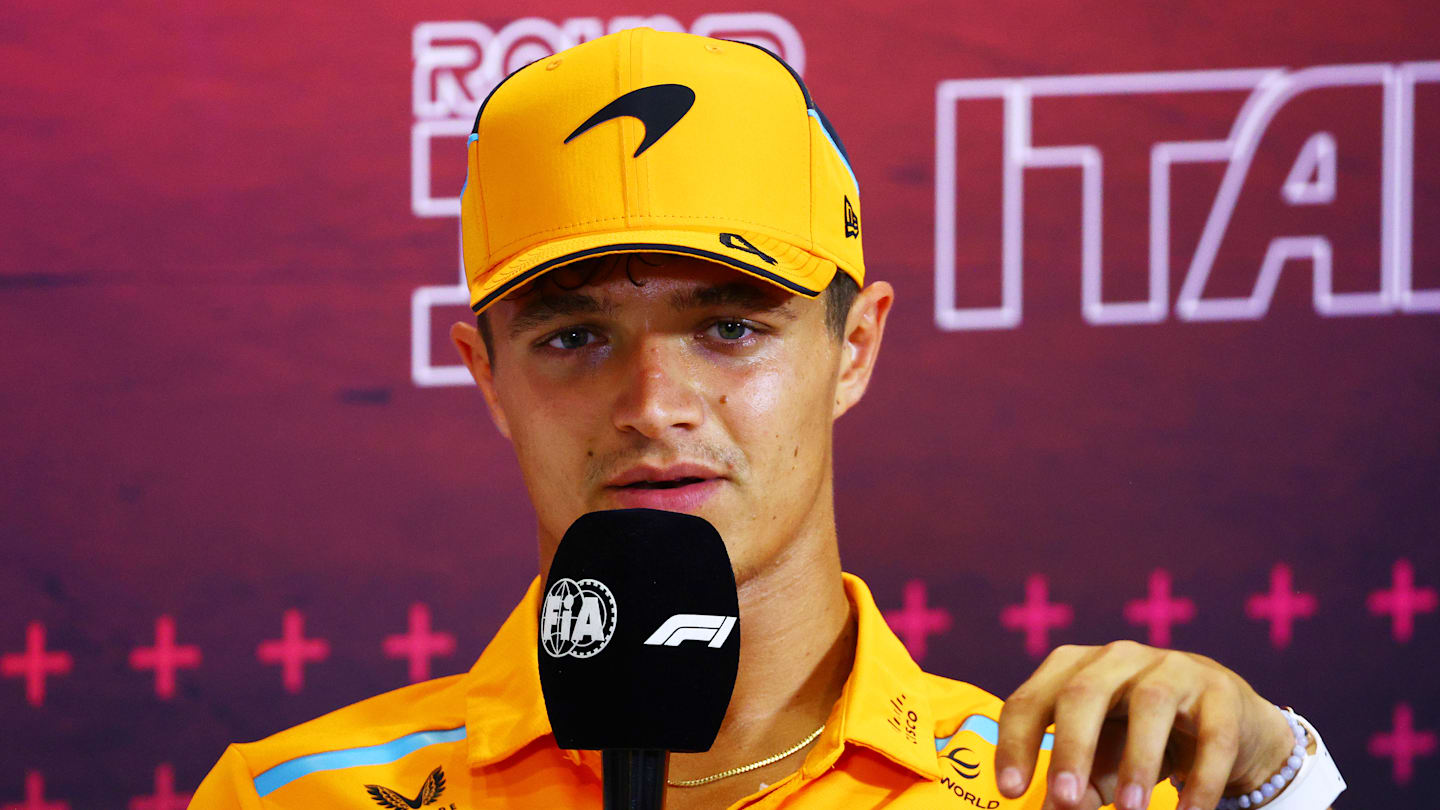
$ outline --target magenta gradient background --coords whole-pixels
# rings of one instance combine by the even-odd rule
[[[0,806],[23,798],[26,771],[43,772],[46,795],[74,806],[119,807],[152,792],[155,767],[171,764],[178,789],[191,791],[229,741],[251,740],[407,681],[406,663],[381,654],[382,638],[404,631],[408,605],[423,601],[460,651],[432,662],[433,676],[465,670],[534,575],[533,517],[513,459],[472,388],[417,388],[409,373],[411,290],[454,279],[455,220],[418,218],[410,209],[411,33],[416,23],[668,13],[686,25],[702,13],[760,8],[687,2],[621,7],[558,1],[365,5],[319,3],[21,3],[0,10],[4,206],[0,224],[0,464],[0,653],[19,652],[30,622],[44,622],[50,647],[73,655],[73,672],[47,680],[44,705],[30,705],[19,678],[0,678]],[[1345,806],[1432,808],[1440,792],[1432,753],[1404,783],[1369,747],[1404,703],[1422,731],[1440,730],[1439,613],[1421,613],[1407,642],[1365,604],[1405,558],[1423,587],[1440,586],[1440,314],[1322,317],[1312,308],[1309,265],[1289,264],[1265,318],[1191,323],[1173,315],[1174,297],[1221,173],[1213,166],[1178,167],[1169,319],[1152,325],[1090,326],[1080,315],[1078,171],[1027,171],[1025,320],[1014,330],[945,332],[934,323],[936,84],[946,79],[1399,62],[1440,58],[1440,14],[1431,2],[1046,2],[1011,4],[777,2],[764,6],[792,22],[807,46],[806,81],[844,139],[863,188],[868,274],[899,289],[881,362],[866,401],[837,424],[838,519],[845,565],[869,580],[883,608],[899,608],[905,583],[918,579],[951,624],[927,639],[926,668],[1007,694],[1038,662],[999,617],[1037,573],[1075,614],[1050,644],[1147,637],[1122,614],[1161,567],[1198,615],[1174,628],[1174,646],[1213,655],[1318,724],[1353,788]],[[1262,146],[1206,295],[1245,295],[1271,237],[1322,231],[1335,242],[1337,290],[1374,290],[1379,187],[1379,91],[1324,90],[1286,107]],[[1035,105],[1035,144],[1094,143],[1106,149],[1106,300],[1144,295],[1149,142],[1225,135],[1242,96],[1068,100]],[[961,302],[995,303],[999,222],[999,102],[962,107],[958,253]],[[1440,288],[1440,84],[1416,90],[1414,286]],[[1308,210],[1289,209],[1277,192],[1304,139],[1324,128],[1340,142],[1337,203]],[[329,639],[330,658],[306,668],[304,690],[291,695],[255,653],[289,607],[304,611],[307,634]],[[127,661],[163,613],[204,656],[167,701]],[[1282,562],[1319,606],[1282,649],[1244,608]],[[460,185],[460,148],[436,154],[437,189]],[[466,310],[436,312],[436,334]]]

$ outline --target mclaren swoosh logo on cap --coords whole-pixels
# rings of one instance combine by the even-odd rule
[[[655,143],[680,121],[692,107],[696,96],[692,88],[678,84],[661,84],[636,89],[617,98],[599,110],[572,132],[565,140],[566,144],[598,124],[625,116],[633,117],[641,121],[645,128],[645,136],[632,156],[638,157]]]

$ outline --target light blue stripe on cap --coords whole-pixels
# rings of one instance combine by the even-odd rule
[[[993,746],[998,744],[998,722],[987,716],[977,714],[967,717],[956,734],[962,731],[971,731]],[[1053,734],[1045,733],[1041,741],[1040,750],[1053,750]],[[935,739],[936,751],[942,751],[954,735],[947,737]]]
[[[304,756],[276,765],[255,777],[254,784],[257,794],[263,797],[297,779],[315,772],[390,763],[430,745],[461,740],[466,737],[466,729],[462,726],[454,729],[416,732],[385,743],[371,746],[317,753]]]
[[[835,142],[819,116],[818,112],[814,108],[810,108],[807,113],[820,124],[820,130],[835,151],[837,155],[848,172],[858,192],[858,181],[850,165],[843,152]]]
[[[467,148],[470,143],[475,143],[478,139],[478,133],[471,132],[467,141]],[[467,177],[462,185],[461,196],[463,197],[466,189],[468,186],[468,168],[467,170]]]

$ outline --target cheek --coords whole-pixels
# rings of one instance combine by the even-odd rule
[[[750,426],[768,421],[784,409],[786,394],[786,375],[772,371],[764,371],[746,377],[726,386],[728,410],[744,419]]]
[[[785,364],[782,370],[773,368],[748,374],[731,382],[720,405],[724,418],[752,465],[752,473],[765,477],[790,477],[809,450],[814,450],[828,424],[830,390],[821,371],[822,364],[817,359]]]
[[[513,385],[507,390],[503,389],[500,397],[509,422],[514,449],[527,485],[536,496],[556,490],[558,481],[569,481],[572,486],[577,474],[575,466],[578,457],[583,462],[585,451],[575,449],[585,445],[585,425],[583,421],[594,408],[586,409],[583,402],[574,401],[574,391],[559,387],[554,390],[544,387]]]

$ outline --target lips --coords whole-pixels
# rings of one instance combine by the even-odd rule
[[[663,466],[641,465],[626,470],[607,482],[606,486],[610,488],[649,489],[671,489],[703,482],[721,477],[717,471],[699,464],[681,463]]]
[[[696,483],[699,483],[707,479],[696,477],[688,477],[674,480],[654,481],[645,481],[635,482],[624,486],[623,488],[632,489],[671,489]]]
[[[649,508],[676,511],[689,511],[698,508],[716,494],[725,481],[718,471],[698,464],[683,463],[663,466],[643,465],[628,469],[607,482],[606,489],[621,506],[628,508]]]

